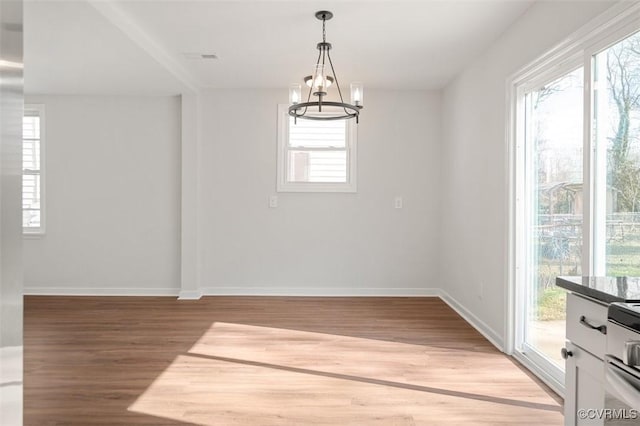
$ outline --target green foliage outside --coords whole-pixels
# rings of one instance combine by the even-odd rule
[[[566,315],[565,314],[566,291],[557,287],[552,287],[543,290],[541,294],[539,294],[538,301],[537,310],[535,313],[537,320],[543,321],[558,320],[565,319]]]
[[[566,291],[555,286],[555,277],[559,275],[575,275],[575,267],[571,270],[571,265],[575,265],[576,258],[567,267],[567,261],[563,263],[556,259],[540,258],[537,305],[534,314],[537,320],[545,321],[565,319],[565,313]],[[618,241],[610,241],[607,247],[607,276],[640,276],[640,228],[635,233],[628,235],[623,239]],[[561,274],[561,265],[563,270]]]
[[[639,233],[625,238],[624,240],[608,246],[607,259],[607,275],[612,276],[640,276],[640,229]]]

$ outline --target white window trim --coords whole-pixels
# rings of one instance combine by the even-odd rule
[[[560,395],[564,396],[564,383],[545,371],[538,369],[533,360],[515,347],[519,339],[518,321],[516,307],[522,298],[517,285],[523,271],[521,260],[523,256],[522,249],[519,245],[522,222],[519,205],[524,201],[518,195],[524,176],[519,166],[525,149],[521,144],[521,137],[523,130],[521,116],[523,95],[532,86],[579,65],[580,60],[584,66],[585,72],[584,88],[585,100],[583,137],[584,141],[584,162],[583,169],[589,178],[585,180],[583,200],[586,209],[593,209],[593,185],[591,122],[591,78],[590,69],[592,55],[606,48],[621,39],[640,29],[640,3],[621,2],[614,5],[582,27],[557,46],[518,71],[506,80],[506,127],[505,131],[507,147],[506,159],[509,179],[509,185],[506,210],[509,219],[508,242],[508,267],[505,272],[507,281],[505,320],[505,337],[504,352],[517,358],[535,374]],[[595,224],[591,223],[592,212],[585,214],[583,228],[583,275],[589,275],[594,273],[593,256],[591,250]]]
[[[40,227],[36,228],[23,228],[23,237],[28,238],[39,238],[44,236],[46,232],[46,169],[45,152],[46,148],[46,144],[45,140],[46,136],[46,131],[45,108],[44,104],[24,104],[24,112],[31,111],[35,112],[40,118],[40,201]]]
[[[346,155],[347,153],[347,183],[341,183],[293,182],[287,182],[287,150],[289,135],[289,124],[288,105],[284,104],[278,104],[278,122],[277,167],[277,192],[330,192],[353,193],[357,192],[357,124],[352,120],[347,120]]]

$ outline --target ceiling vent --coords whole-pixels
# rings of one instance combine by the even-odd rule
[[[181,54],[187,59],[192,60],[202,60],[200,59],[209,60],[217,60],[218,58],[219,57],[215,54],[211,53],[205,54],[206,53],[201,53],[186,52]]]

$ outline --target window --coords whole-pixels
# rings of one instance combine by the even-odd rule
[[[635,33],[593,55],[593,99],[594,123],[593,130],[594,162],[593,191],[596,202],[594,210],[593,232],[594,248],[592,258],[594,274],[613,276],[640,276],[640,33]]]
[[[554,286],[557,275],[581,275],[583,209],[583,81],[584,69],[581,67],[570,71],[560,69],[551,76],[545,75],[524,94],[523,171],[523,185],[521,189],[522,213],[521,240],[523,244],[523,255],[521,283],[522,294],[518,308],[521,316],[519,348],[562,382],[564,362],[559,353],[565,342],[566,315],[565,308],[565,291]]]
[[[356,192],[356,138],[357,124],[352,120],[330,120],[326,121],[298,119],[296,124],[293,118],[288,115],[288,106],[280,105],[278,109],[278,174],[277,191],[282,192]]]
[[[23,234],[44,234],[44,195],[43,166],[42,162],[43,147],[44,109],[42,105],[25,105],[23,121],[23,183],[22,188]]]

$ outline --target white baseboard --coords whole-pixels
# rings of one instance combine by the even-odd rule
[[[179,292],[178,299],[181,300],[199,300],[203,295],[202,291],[198,290],[182,290]]]
[[[438,297],[441,293],[440,289],[434,288],[359,288],[315,287],[304,288],[296,287],[209,287],[201,289],[204,296],[297,296],[324,297]]]
[[[456,300],[449,295],[446,291],[440,289],[440,298],[480,333],[501,352],[504,352],[504,340],[502,336],[490,327]]]
[[[62,296],[167,296],[174,297],[179,295],[180,290],[177,288],[113,288],[108,288],[104,287],[100,288],[60,287],[40,287],[24,286],[23,295]]]
[[[297,287],[241,287],[233,286],[209,287],[198,290],[188,290],[157,288],[113,288],[45,287],[25,286],[24,295],[71,296],[177,296],[181,300],[196,300],[204,296],[304,296],[327,297],[439,297],[442,290],[435,288],[358,288],[314,287],[305,288]]]

